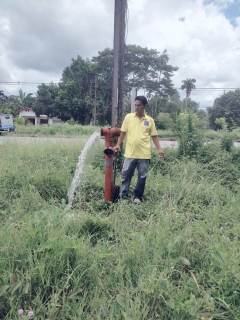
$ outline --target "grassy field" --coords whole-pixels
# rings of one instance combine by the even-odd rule
[[[96,129],[96,127],[92,126],[88,126],[61,124],[57,124],[59,125],[54,125],[50,126],[46,125],[40,125],[36,126],[30,125],[24,126],[26,125],[16,125],[16,130],[13,135],[30,136],[65,136],[63,137],[70,136],[76,136],[89,135],[93,133]]]
[[[78,136],[89,135],[93,133],[98,127],[90,126],[72,125],[64,124],[56,125],[52,126],[42,125],[35,126],[31,125],[26,126],[24,125],[16,125],[16,130],[13,135],[22,136],[34,136],[32,137],[41,136],[46,136],[67,137]],[[219,140],[225,133],[224,131],[204,130],[202,133],[206,141],[211,140]],[[158,130],[158,134],[160,138],[169,139],[175,139],[177,134],[170,130]],[[235,130],[231,132],[232,139],[240,141],[240,130]]]
[[[144,203],[136,205],[127,200],[113,204],[105,202],[103,197],[104,163],[102,146],[95,145],[86,160],[80,187],[76,191],[76,197],[73,210],[66,209],[68,191],[83,144],[82,140],[73,139],[65,142],[24,145],[13,143],[1,145],[0,242],[1,253],[0,258],[0,319],[29,319],[28,313],[32,311],[34,319],[108,319],[147,320],[154,319],[175,320],[240,319],[240,239],[239,235],[240,169],[240,150],[234,147],[231,152],[222,151],[220,144],[205,145],[194,159],[179,158],[177,150],[165,149],[165,160],[159,159],[154,151],[147,182]],[[120,184],[121,158],[118,158],[117,184]],[[18,315],[18,310],[23,310],[23,315]]]

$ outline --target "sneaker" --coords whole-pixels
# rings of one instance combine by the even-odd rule
[[[139,198],[135,197],[133,201],[133,203],[137,204],[141,203],[141,200]]]

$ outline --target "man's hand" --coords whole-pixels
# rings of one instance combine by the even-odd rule
[[[160,148],[159,150],[158,148],[158,152],[161,158],[164,158],[164,151]]]
[[[117,144],[114,148],[115,153],[119,152],[120,150],[120,146],[118,145]]]

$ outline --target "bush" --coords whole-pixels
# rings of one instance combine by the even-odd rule
[[[221,141],[221,145],[222,149],[228,152],[230,152],[233,146],[233,138],[232,134],[228,133],[226,133],[222,136]]]
[[[28,121],[27,120],[26,118],[20,116],[16,116],[18,117],[14,118],[14,123],[18,125],[26,125]]]
[[[172,119],[168,113],[164,113],[160,112],[157,117],[155,121],[156,127],[157,129],[164,130],[169,130],[173,129],[174,125],[174,123]]]
[[[176,126],[176,133],[179,139],[179,146],[178,150],[179,152],[179,156],[190,157],[196,156],[199,149],[202,147],[203,143],[203,136],[198,128],[199,120],[198,122],[198,117],[194,114],[181,114],[177,117]]]
[[[77,120],[76,122],[72,117],[71,119],[66,121],[69,125],[74,125],[78,124]]]

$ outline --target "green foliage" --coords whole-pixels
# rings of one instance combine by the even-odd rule
[[[84,139],[86,139],[85,137],[93,133],[97,128],[92,126],[84,126],[75,124],[70,126],[67,124],[55,124],[57,125],[47,126],[38,125],[36,126],[27,126],[17,125],[17,132],[19,135],[36,136],[62,136],[66,135],[71,136],[83,136]]]
[[[218,118],[224,118],[226,119],[226,123],[229,129],[231,130],[237,128],[235,127],[240,127],[240,91],[238,88],[237,90],[228,92],[224,94],[220,97],[216,99],[215,99],[213,107],[209,108],[208,109],[210,124],[213,129],[216,128],[215,120]]]
[[[66,199],[68,188],[70,184],[72,176],[74,172],[77,158],[83,143],[78,140],[74,140],[70,142],[63,139],[59,145],[55,143],[32,144],[30,148],[23,142],[18,144],[13,142],[5,143],[1,146],[1,166],[2,170],[0,180],[2,191],[0,197],[0,203],[3,203],[1,214],[9,214],[8,209],[26,212],[33,212],[46,204],[46,201],[52,202],[61,203],[62,199]]]
[[[176,115],[178,111],[178,109],[183,109],[182,106],[182,101],[180,100],[180,96],[176,89],[174,90],[171,96],[167,97],[166,96],[162,97],[158,96],[160,95],[155,95],[149,98],[148,101],[148,105],[151,112],[149,111],[150,114],[155,118],[158,113],[163,112],[161,113],[166,113],[170,114],[171,118],[175,121]]]
[[[27,119],[20,116],[18,116],[14,118],[14,124],[21,125],[22,126],[27,124]]]
[[[234,319],[240,319],[239,265],[240,261],[239,213],[240,189],[239,149],[234,147],[231,152],[222,151],[220,142],[203,145],[199,150],[197,159],[178,158],[178,150],[165,148],[165,160],[154,151],[149,170],[143,204],[136,205],[129,200],[106,204],[103,198],[104,170],[103,144],[99,143],[88,155],[84,168],[85,173],[79,201],[71,211],[65,207],[66,201],[57,198],[53,187],[52,199],[46,201],[37,190],[36,181],[50,189],[44,182],[47,176],[58,184],[61,198],[61,186],[65,180],[65,196],[73,174],[79,154],[83,145],[73,139],[61,140],[56,144],[45,143],[26,145],[18,145],[12,142],[1,145],[0,242],[0,314],[5,320],[18,319],[18,309],[33,310],[36,319],[164,319],[168,320]],[[191,123],[184,118],[182,126],[191,127]],[[116,184],[120,183],[120,173],[118,168]]]
[[[194,114],[181,114],[177,117],[176,126],[176,133],[179,139],[179,146],[178,151],[180,156],[187,157],[192,157],[197,155],[198,149],[202,146],[203,142],[203,138],[199,129],[198,128],[198,117]]]
[[[31,106],[38,116],[42,114],[52,117],[58,117],[65,121],[72,119],[83,125],[88,124],[93,117],[95,102],[96,104],[96,117],[99,124],[104,125],[111,123],[112,87],[113,61],[113,50],[108,48],[91,59],[84,59],[78,55],[76,59],[73,58],[70,65],[63,70],[61,81],[58,85],[51,83],[48,85],[43,84],[38,86],[36,97],[32,97],[31,93],[26,95],[20,88],[19,92],[19,96],[5,97],[3,92],[1,93],[0,106],[0,111],[4,112],[9,111],[12,113],[26,106]],[[125,68],[124,91],[125,96],[130,92],[132,87],[145,88],[149,97],[156,95],[159,99],[159,105],[164,99],[166,100],[172,95],[176,94],[176,90],[173,87],[172,79],[173,73],[179,69],[169,64],[169,56],[166,49],[161,53],[153,49],[144,48],[134,45],[127,45],[125,53]],[[154,110],[153,115],[157,114],[160,110]]]
[[[56,99],[58,95],[59,90],[60,90],[59,86],[52,83],[48,85],[43,84],[38,86],[38,88],[35,101],[34,102],[33,108],[38,117],[41,114],[54,117],[54,116],[58,117],[60,113],[59,106],[57,103]]]
[[[77,125],[78,124],[72,117],[71,119],[66,121],[69,125]]]
[[[174,123],[172,119],[168,113],[164,113],[160,112],[157,117],[155,121],[156,127],[157,129],[164,130],[170,130],[174,128]]]
[[[206,130],[208,127],[209,129],[209,118],[207,112],[204,110],[200,109],[199,111],[198,109],[196,113],[199,119],[199,125],[201,129]]]
[[[125,86],[128,93],[132,87],[145,88],[149,95],[150,94],[155,93],[161,97],[164,96],[169,96],[175,92],[173,86],[171,78],[173,74],[173,72],[179,69],[168,64],[169,60],[169,56],[166,49],[161,53],[153,49],[143,48],[139,46],[133,45],[126,46],[125,59],[125,68],[127,77]]]
[[[228,152],[230,152],[233,146],[233,137],[230,133],[226,133],[226,134],[222,136],[221,143],[222,149]]]
[[[226,130],[226,121],[225,117],[220,117],[222,118],[216,118],[216,120],[214,122],[218,128],[223,129],[221,130]]]
[[[186,99],[190,97],[191,91],[195,89],[197,87],[193,84],[197,81],[195,79],[187,78],[186,80],[182,80],[183,84],[181,87],[182,90],[186,90]]]
[[[31,96],[34,94],[30,93],[26,94],[26,93],[21,90],[23,89],[20,89],[19,92],[19,96],[17,98],[19,102],[20,106],[20,109],[26,107],[26,106],[31,107],[32,107],[35,99]]]
[[[0,113],[13,114],[14,116],[15,112],[19,109],[19,101],[17,97],[15,96],[9,96],[9,97],[4,95],[3,91],[0,91],[3,93],[0,96]]]

